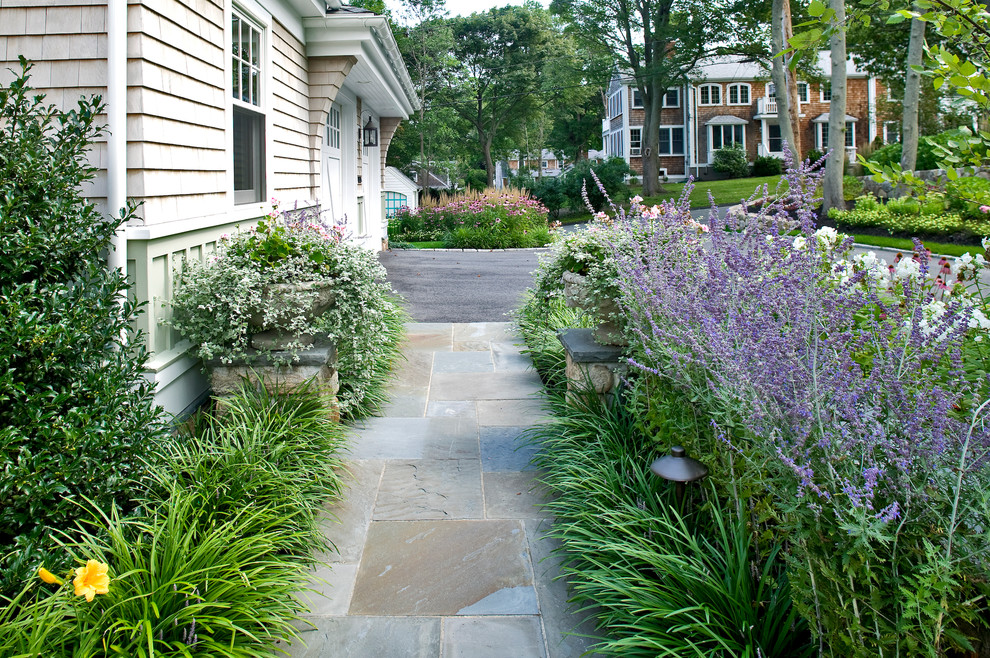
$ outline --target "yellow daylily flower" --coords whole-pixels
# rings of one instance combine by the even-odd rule
[[[76,568],[76,576],[73,581],[76,596],[85,596],[87,602],[92,602],[96,594],[108,594],[109,586],[108,565],[89,559],[85,567]]]
[[[41,566],[38,570],[38,577],[44,582],[50,584],[56,584],[60,585],[64,582],[45,568]]]

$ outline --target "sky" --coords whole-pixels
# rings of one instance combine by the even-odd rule
[[[470,15],[471,13],[482,12],[494,7],[500,7],[508,5],[523,5],[525,0],[446,0],[446,6],[450,16],[463,15]],[[386,0],[386,4],[393,13],[394,16],[401,21],[402,11],[402,4],[400,0]],[[551,0],[539,0],[544,7],[548,7]]]

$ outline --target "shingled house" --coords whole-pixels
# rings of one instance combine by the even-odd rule
[[[757,155],[782,157],[782,145],[775,92],[768,70],[758,64],[735,58],[725,58],[701,63],[689,83],[668,89],[663,99],[659,131],[660,173],[672,179],[682,179],[691,174],[700,179],[710,176],[714,152],[731,143],[741,143],[751,162]],[[617,72],[612,78],[607,95],[607,115],[603,123],[603,140],[608,157],[623,157],[634,172],[642,173],[644,107],[641,96],[630,73]],[[885,89],[877,79],[856,68],[851,59],[847,64],[847,127],[843,145],[846,157],[853,157],[858,147],[872,142],[878,135],[877,98]],[[829,147],[828,121],[831,93],[825,72],[830,69],[829,54],[823,52],[818,55],[822,81],[800,80],[798,86],[803,157],[812,149],[823,151]]]
[[[81,95],[101,94],[108,105],[109,137],[91,153],[100,175],[85,191],[104,211],[122,207],[129,198],[142,203],[136,221],[124,228],[111,264],[127,269],[138,301],[149,302],[139,324],[153,353],[147,375],[157,386],[157,400],[169,411],[180,413],[203,395],[207,385],[186,343],[160,321],[167,316],[174,269],[183,259],[206,259],[222,234],[252,225],[268,211],[273,197],[285,207],[320,207],[329,219],[345,223],[354,242],[378,250],[384,240],[384,163],[391,137],[402,119],[418,108],[418,101],[386,19],[365,10],[322,0],[68,0],[56,3],[33,0],[4,0],[0,5],[0,82],[8,83],[20,54],[34,62],[31,83],[53,103],[70,108]]]

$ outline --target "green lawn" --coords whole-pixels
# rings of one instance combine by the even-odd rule
[[[710,191],[717,205],[739,204],[741,200],[750,198],[758,188],[767,185],[770,194],[774,192],[781,176],[771,176],[696,182],[690,197],[691,208],[707,208],[710,204],[708,195]],[[666,192],[659,195],[644,198],[644,204],[649,205],[657,204],[664,200],[679,198],[682,193],[685,183],[669,183],[662,186]],[[630,195],[641,194],[641,187],[630,186]]]
[[[914,247],[913,242],[907,239],[879,236],[853,234],[854,241],[860,244],[894,249],[909,253],[913,251]],[[931,241],[923,241],[924,246],[930,250],[933,254],[951,256],[960,256],[968,252],[974,255],[979,254],[985,254],[985,250],[981,246],[973,245],[963,245],[943,243]]]

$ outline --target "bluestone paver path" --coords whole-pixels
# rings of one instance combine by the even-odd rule
[[[572,658],[584,653],[592,641],[569,632],[593,633],[590,624],[577,628],[583,617],[568,611],[566,583],[559,576],[559,561],[551,552],[556,544],[542,537],[551,523],[539,506],[544,499],[529,461],[533,450],[518,440],[523,429],[545,420],[538,397],[541,383],[504,322],[464,324],[428,323],[409,324],[403,351],[407,358],[391,387],[392,399],[384,416],[366,421],[357,429],[346,465],[350,473],[341,502],[328,506],[325,531],[338,550],[318,557],[330,565],[316,570],[313,586],[319,593],[306,595],[313,611],[307,619],[314,628],[301,629],[306,646],[292,646],[291,656],[365,658],[427,657],[432,658]]]

